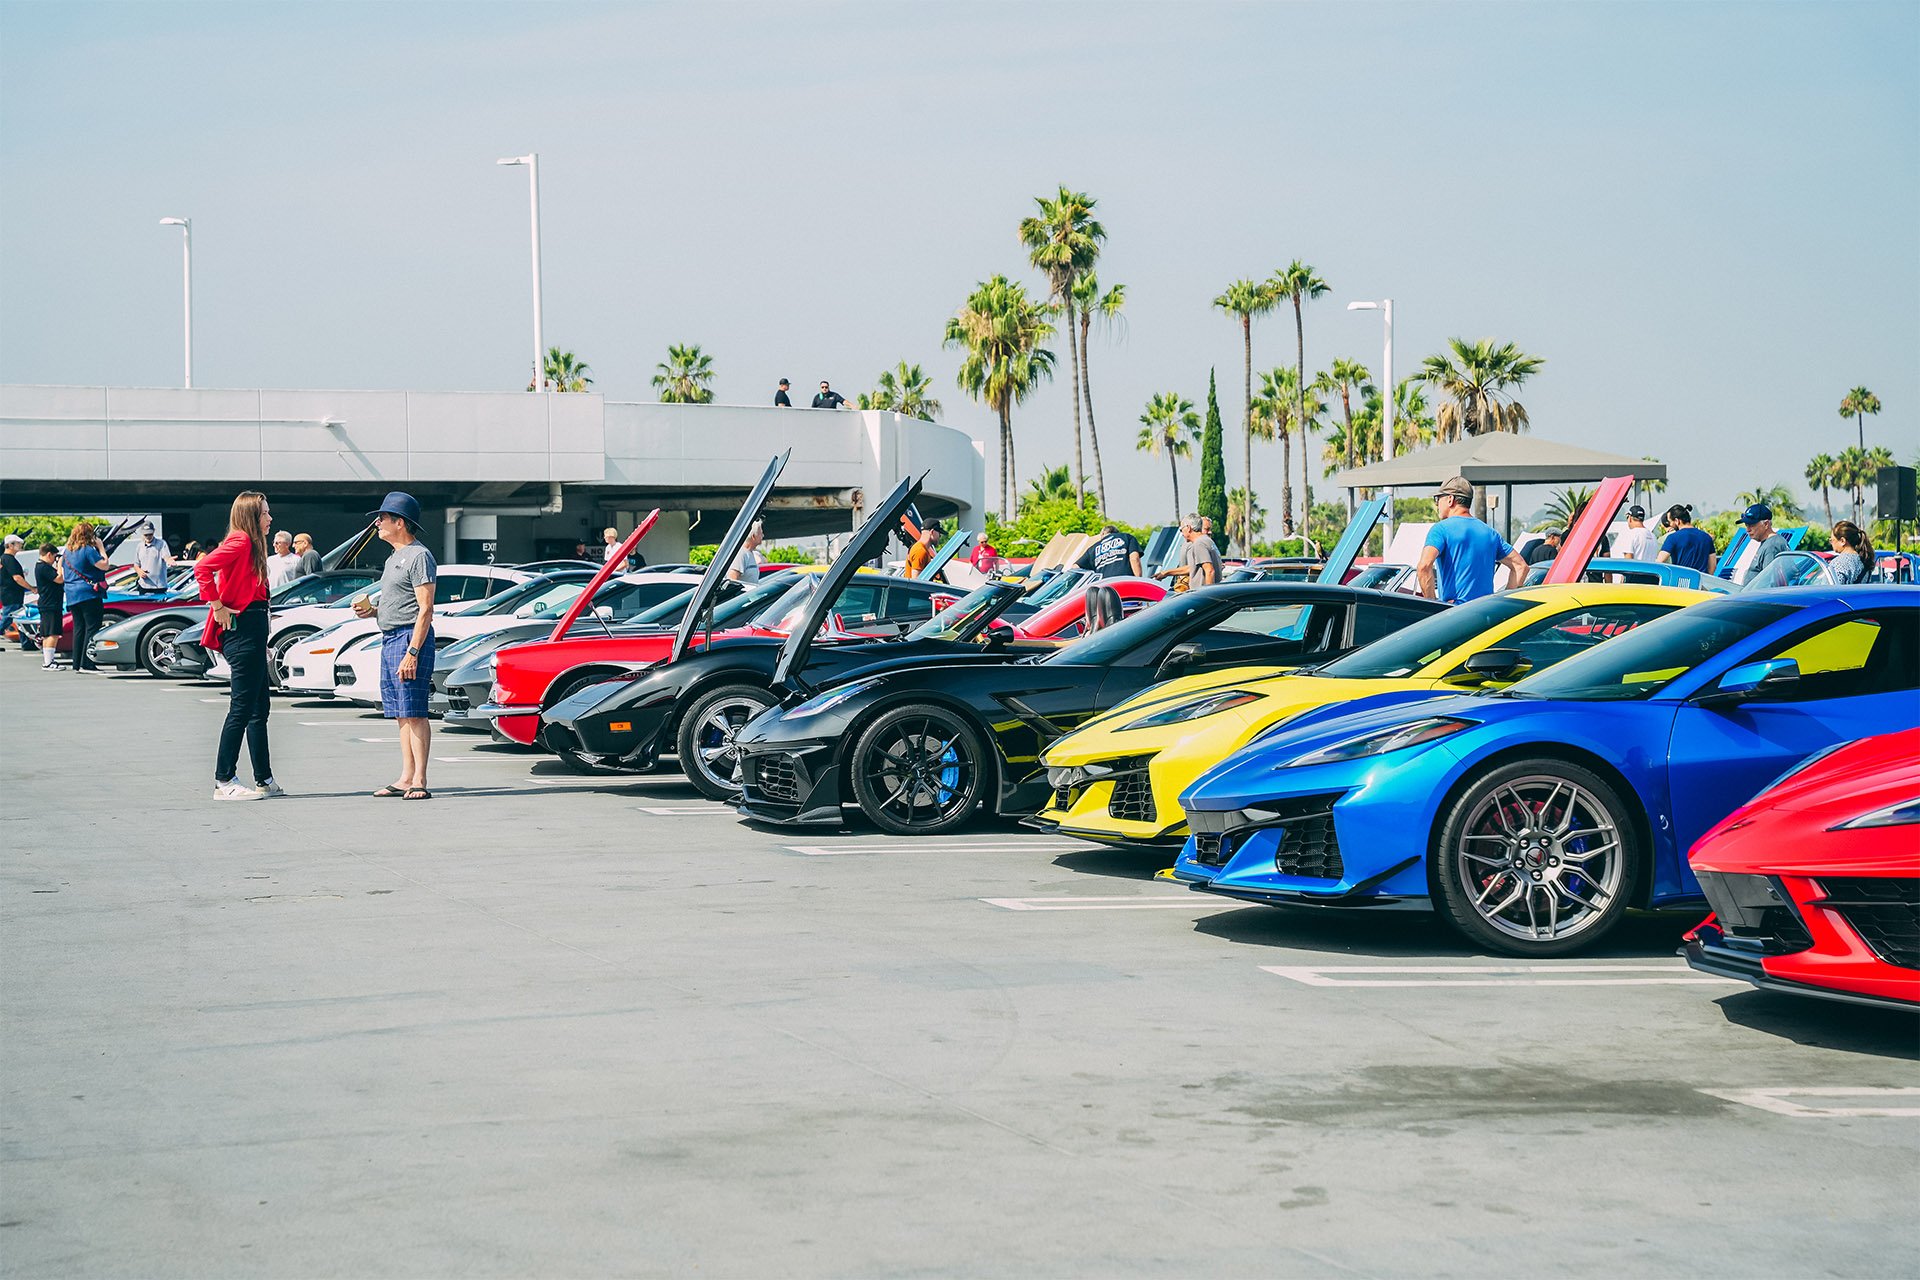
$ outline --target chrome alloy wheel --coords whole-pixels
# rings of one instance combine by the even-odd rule
[[[1608,916],[1626,878],[1626,851],[1617,820],[1605,802],[1588,789],[1568,779],[1544,774],[1513,778],[1484,795],[1469,814],[1453,850],[1451,871],[1478,917],[1499,934],[1529,942],[1552,941],[1574,937]]]
[[[690,763],[717,787],[735,791],[740,787],[740,763],[737,736],[740,729],[767,708],[766,700],[744,697],[731,697],[713,702],[705,707],[693,730],[694,758]]]

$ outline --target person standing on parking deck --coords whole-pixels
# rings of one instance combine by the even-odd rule
[[[77,523],[71,533],[62,560],[63,584],[66,606],[72,617],[72,640],[71,657],[74,671],[98,671],[88,652],[92,639],[102,625],[104,614],[105,579],[108,562],[102,543],[92,524],[84,520]]]
[[[268,543],[272,515],[265,495],[254,490],[238,494],[231,507],[229,535],[213,550],[194,563],[194,575],[209,612],[202,643],[224,655],[231,669],[229,708],[220,732],[214,775],[214,799],[225,801],[251,801],[284,795],[272,772],[267,727],[271,695],[268,667]],[[256,786],[247,787],[236,778],[240,744],[245,736]]]
[[[18,557],[24,546],[24,540],[17,534],[10,534],[5,537],[4,552],[0,552],[0,643],[3,643],[4,632],[24,608],[26,594],[31,588],[23,566]]]
[[[315,548],[310,534],[303,532],[295,535],[292,548],[299,559],[295,577],[300,578],[320,573],[322,565],[322,558]]]
[[[788,378],[780,378],[773,402],[774,407],[793,407],[789,393],[790,383]]]
[[[383,569],[377,608],[360,597],[353,606],[358,617],[376,617],[382,634],[381,689],[383,715],[398,722],[401,737],[402,777],[372,794],[420,801],[433,798],[426,786],[431,733],[428,709],[435,658],[432,624],[437,566],[430,552],[418,539],[421,527],[419,503],[410,495],[396,490],[371,514],[379,537],[393,548]]]
[[[43,669],[54,669],[57,662],[57,648],[64,626],[64,586],[60,569],[59,550],[51,542],[41,545],[35,571],[40,641],[43,657]]]
[[[1714,573],[1715,547],[1713,537],[1693,524],[1691,504],[1673,504],[1663,516],[1663,522],[1669,530],[1658,554],[1658,561],[1672,563],[1708,574]]]
[[[1521,586],[1527,571],[1527,562],[1490,525],[1472,516],[1473,487],[1464,477],[1456,476],[1442,483],[1434,498],[1438,520],[1430,527],[1416,568],[1421,595],[1448,603],[1461,603],[1493,593],[1496,568],[1503,565],[1509,570],[1508,588]]]

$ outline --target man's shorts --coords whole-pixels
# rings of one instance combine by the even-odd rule
[[[402,680],[397,673],[411,641],[413,627],[402,627],[383,633],[381,657],[381,691],[383,715],[387,718],[426,718],[431,694],[435,654],[434,636],[430,627],[418,659],[415,676],[410,680]]]

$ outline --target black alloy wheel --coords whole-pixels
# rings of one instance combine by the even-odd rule
[[[744,725],[775,704],[774,696],[764,688],[745,684],[731,684],[714,689],[697,699],[682,718],[675,738],[680,765],[686,776],[707,799],[732,801],[741,795],[740,759],[735,737]]]
[[[939,706],[906,706],[883,714],[861,734],[850,759],[853,798],[873,824],[894,835],[934,835],[954,829],[972,816],[984,792],[986,765],[981,740],[971,725],[957,713]]]
[[[1471,940],[1505,954],[1534,958],[1562,956],[1591,946],[1618,925],[1636,895],[1645,860],[1634,812],[1609,781],[1572,762],[1548,757],[1500,766],[1473,780],[1446,813],[1429,854],[1431,873],[1442,909],[1451,923]]]
[[[140,665],[152,676],[164,678],[170,676],[177,656],[175,646],[182,630],[181,624],[172,622],[162,622],[146,629],[141,638],[139,656]]]

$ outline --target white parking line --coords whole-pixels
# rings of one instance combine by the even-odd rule
[[[1259,966],[1263,971],[1315,987],[1446,987],[1676,985],[1737,984],[1738,980],[1700,974],[1682,965],[1612,964],[1522,964],[1518,965],[1340,966]],[[1561,976],[1570,974],[1611,976]]]
[[[1211,910],[1238,909],[1239,902],[1211,901],[1198,895],[1183,895],[1178,897],[1123,895],[1119,896],[1048,897],[1038,898],[983,898],[978,900],[989,905],[1012,911],[1075,911],[1181,909],[1206,911]]]
[[[294,723],[304,727],[331,727],[343,725],[362,725],[366,723],[363,717],[354,716],[328,720],[302,720]]]
[[[724,806],[716,803],[702,806],[635,806],[636,810],[653,815],[670,816],[705,815],[731,812]]]
[[[808,857],[894,854],[907,852],[964,854],[972,853],[1025,852],[1043,854],[1074,852],[1093,847],[1082,844],[1042,844],[1005,842],[945,843],[917,840],[884,844],[804,845],[783,846],[787,852]]]
[[[402,740],[396,736],[394,737],[357,737],[353,740],[365,743],[394,743]]]
[[[1791,1087],[1786,1088],[1732,1089],[1699,1089],[1705,1094],[1782,1115],[1797,1118],[1853,1118],[1920,1117],[1920,1087]],[[1787,1100],[1794,1095],[1823,1098],[1910,1099],[1916,1105],[1902,1106],[1852,1106],[1834,1107],[1812,1106]]]

